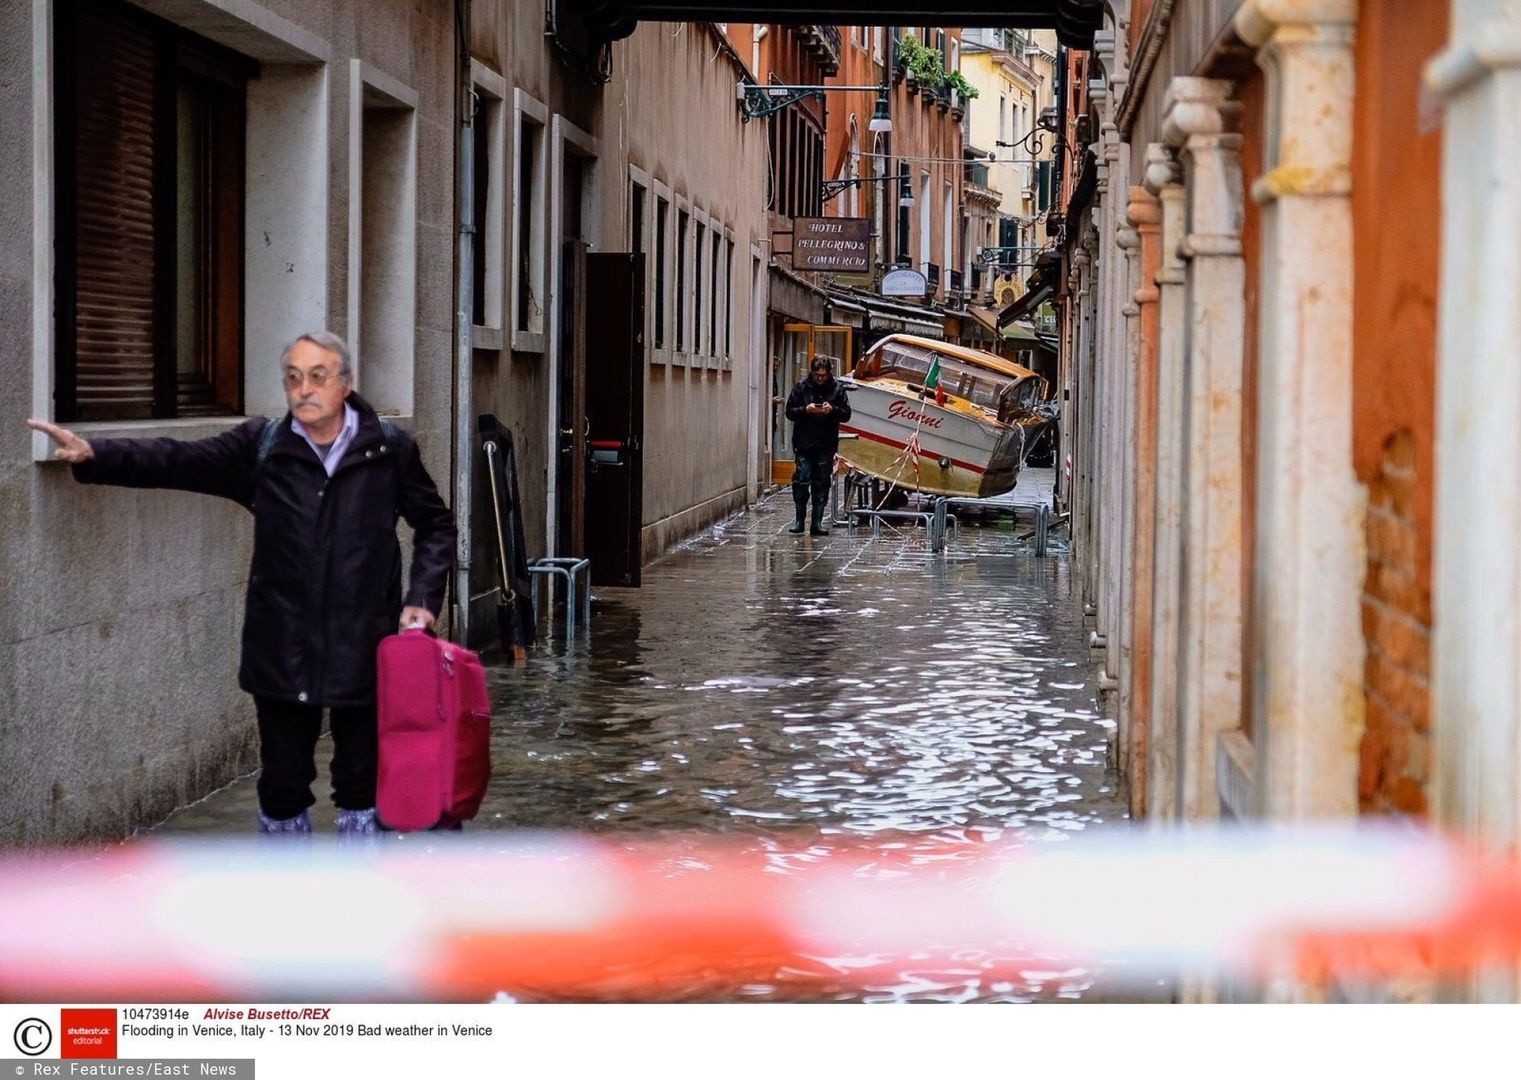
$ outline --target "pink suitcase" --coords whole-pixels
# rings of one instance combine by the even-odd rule
[[[415,628],[383,639],[378,648],[378,753],[377,812],[386,828],[410,831],[440,826],[448,828],[476,816],[490,775],[489,743],[490,707],[483,668],[477,654]]]

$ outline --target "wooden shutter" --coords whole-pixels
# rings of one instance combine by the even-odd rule
[[[158,244],[155,222],[155,151],[158,86],[155,40],[146,29],[109,11],[82,5],[78,13],[74,75],[75,122],[73,156],[75,165],[73,320],[75,417],[84,420],[152,417],[156,396],[156,354],[160,345],[155,303]]]

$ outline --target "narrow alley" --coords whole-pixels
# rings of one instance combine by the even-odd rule
[[[598,589],[591,627],[567,653],[561,636],[541,645],[524,667],[491,667],[494,776],[473,832],[491,828],[741,834],[761,845],[807,838],[810,853],[826,858],[833,840],[880,843],[884,850],[945,851],[1018,835],[1037,843],[1124,818],[1124,804],[1105,758],[1114,724],[1098,712],[1084,631],[1066,554],[1034,557],[1026,510],[1013,528],[1004,514],[961,527],[942,555],[931,555],[920,530],[836,532],[822,540],[787,535],[791,503],[785,490],[690,540],[647,569],[640,590]],[[1107,992],[1082,969],[1030,970],[1024,984],[982,977],[978,958],[917,960],[897,984],[867,990],[870,1000],[1073,1000]],[[256,797],[251,776],[174,815],[155,834],[243,834]],[[672,995],[838,1001],[862,996],[858,987],[831,986],[826,976],[779,973],[776,983],[729,988],[672,986]],[[1030,470],[1015,497],[1025,504],[1049,491],[1049,470]],[[313,811],[321,830],[333,812],[323,799]]]

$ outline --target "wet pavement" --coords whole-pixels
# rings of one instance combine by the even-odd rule
[[[492,666],[493,778],[474,830],[501,828],[577,830],[644,840],[653,831],[722,836],[776,854],[779,872],[800,848],[825,860],[832,845],[880,844],[883,850],[932,859],[995,840],[1050,842],[1125,817],[1123,798],[1105,756],[1113,725],[1099,714],[1072,569],[1065,555],[1033,556],[1031,513],[962,524],[941,554],[930,554],[921,528],[886,528],[879,538],[838,529],[826,539],[790,536],[791,500],[785,489],[692,539],[646,569],[641,590],[596,589],[591,629],[567,650],[560,634],[521,667]],[[805,977],[789,971],[736,988],[670,988],[670,1000],[1116,1000],[1157,996],[1156,987],[1125,986],[1055,960],[1010,973],[997,956],[925,954],[866,991],[827,977],[831,963],[844,973],[854,958],[834,958]],[[160,833],[247,832],[254,813],[253,781],[246,779],[171,817]],[[1049,471],[1030,474],[1015,496],[1029,503],[1049,491]],[[330,806],[313,811],[319,828],[332,829]]]

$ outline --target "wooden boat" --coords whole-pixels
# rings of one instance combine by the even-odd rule
[[[851,373],[840,378],[851,394],[852,419],[840,430],[857,438],[842,439],[838,453],[851,467],[904,489],[939,495],[982,498],[1007,492],[1015,486],[1024,458],[1040,431],[1054,416],[1053,406],[1043,403],[1044,381],[1037,373],[989,353],[910,335],[891,335],[876,343]]]

